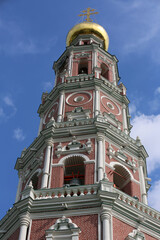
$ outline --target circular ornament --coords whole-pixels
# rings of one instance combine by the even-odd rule
[[[78,91],[80,92],[75,92],[69,95],[66,99],[66,103],[71,106],[75,107],[77,106],[81,106],[86,104],[92,100],[92,94],[86,91]]]
[[[82,96],[78,96],[74,98],[74,102],[77,102],[78,103],[83,101],[84,99],[84,97]]]
[[[117,103],[110,99],[109,97],[105,96],[101,96],[101,102],[104,108],[109,112],[113,113],[115,115],[119,115],[121,114],[121,110]]]

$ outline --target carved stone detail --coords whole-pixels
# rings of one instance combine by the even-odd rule
[[[66,154],[75,153],[78,151],[79,152],[88,152],[86,153],[90,154],[92,150],[92,146],[91,141],[89,138],[85,145],[83,142],[83,144],[77,140],[75,136],[73,136],[72,140],[73,141],[66,145],[67,146],[62,147],[61,143],[58,145],[56,150],[55,153],[56,154],[58,158],[62,155]]]
[[[89,119],[90,117],[90,115],[88,115],[92,112],[89,110],[85,110],[81,107],[77,107],[71,112],[67,112],[66,114],[68,122],[69,121],[76,120]]]

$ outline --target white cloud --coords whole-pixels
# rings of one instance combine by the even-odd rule
[[[159,211],[160,211],[160,205],[159,201],[160,191],[160,180],[155,182],[154,183],[152,186],[151,190],[149,192],[148,197],[149,205]]]
[[[0,117],[3,117],[5,115],[4,112],[3,108],[1,106],[0,109]]]
[[[150,109],[154,112],[155,111],[160,110],[160,87],[156,87],[158,88],[155,90],[153,99],[149,102]]]
[[[45,91],[47,91],[52,89],[53,87],[53,83],[49,81],[48,82],[44,82],[43,85],[44,92]]]
[[[14,131],[13,137],[17,140],[19,141],[23,141],[25,138],[23,131],[21,128],[16,128]]]
[[[6,96],[3,98],[3,102],[4,101],[6,105],[13,107],[15,107],[12,99],[10,98],[12,97]]]
[[[135,114],[137,109],[136,110],[136,105],[132,103],[132,104],[129,105],[129,110],[130,114]]]
[[[17,109],[10,95],[5,95],[2,99],[1,97],[0,108],[0,119],[1,121],[5,120],[5,121],[11,118],[16,114],[17,110]]]
[[[156,87],[158,88],[155,90],[155,95],[160,94],[160,87]]]
[[[142,143],[146,149],[149,155],[149,159],[148,157],[147,162],[148,171],[149,173],[153,172],[156,168],[160,167],[160,149],[159,145],[160,127],[160,114],[158,115],[151,115],[147,116],[147,115],[142,114],[140,115],[135,117],[132,121],[133,128],[131,133],[131,137],[136,138],[137,134],[140,138]]]

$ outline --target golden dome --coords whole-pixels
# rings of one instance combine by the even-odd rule
[[[103,27],[96,23],[88,22],[83,22],[74,26],[68,33],[66,41],[66,45],[69,46],[70,46],[72,41],[80,34],[93,34],[97,36],[102,40],[104,41],[104,48],[107,52],[109,44],[109,38],[107,33]]]

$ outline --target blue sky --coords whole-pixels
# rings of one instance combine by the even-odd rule
[[[150,156],[147,161],[149,177],[152,177],[152,187],[149,196],[150,205],[160,210],[160,205],[157,199],[160,197],[160,149],[159,145],[160,127],[160,59],[160,0],[106,0],[83,0],[79,1],[71,0],[66,1],[42,0],[27,1],[21,0],[0,0],[0,120],[1,166],[0,183],[1,181],[0,214],[0,219],[12,205],[15,199],[18,181],[17,173],[14,168],[17,157],[19,157],[24,147],[28,147],[37,135],[39,122],[39,118],[37,114],[37,110],[41,100],[41,95],[43,91],[50,91],[54,83],[54,73],[52,69],[52,64],[62,53],[65,49],[65,41],[67,33],[72,26],[79,22],[78,14],[83,10],[89,7],[95,8],[99,13],[96,17],[97,22],[107,30],[110,39],[109,52],[115,55],[119,60],[118,66],[121,80],[127,88],[127,95],[131,102],[130,107],[132,118],[132,122],[134,126],[132,132],[133,137],[139,136],[140,137]]]

